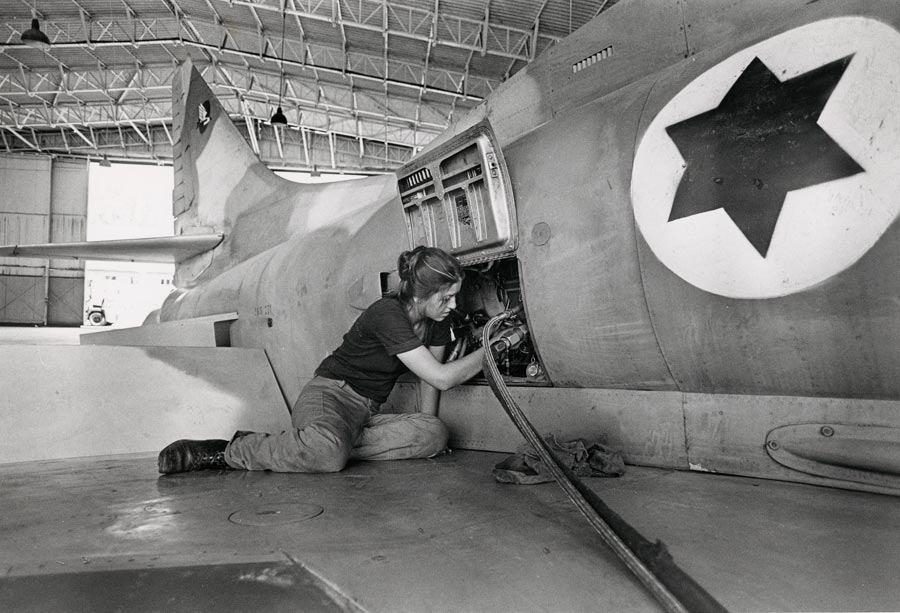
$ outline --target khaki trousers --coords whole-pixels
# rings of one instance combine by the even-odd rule
[[[378,415],[380,405],[356,392],[343,381],[314,377],[303,389],[292,411],[292,429],[276,434],[245,432],[237,432],[225,450],[225,461],[233,468],[252,470],[270,470],[278,472],[335,472],[341,470],[351,458],[363,460],[382,460],[426,458],[445,449],[449,434],[447,428],[437,417],[419,413]]]

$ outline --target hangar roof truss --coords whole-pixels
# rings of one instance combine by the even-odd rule
[[[171,82],[181,63],[190,56],[260,158],[272,167],[382,173],[403,164],[461,114],[474,107],[502,82],[562,38],[611,5],[612,0],[11,0],[0,25],[0,151],[169,163],[172,150]],[[23,45],[19,38],[34,16],[53,44],[44,50]],[[285,84],[280,100],[290,126],[276,129],[267,123],[278,104],[282,70]]]

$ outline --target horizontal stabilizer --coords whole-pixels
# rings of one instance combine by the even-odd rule
[[[212,249],[219,245],[225,237],[222,233],[213,234],[116,240],[0,246],[0,257],[69,258],[83,260],[100,260],[169,263],[178,263]]]
[[[80,345],[195,347],[230,347],[230,325],[239,318],[236,312],[156,323],[147,323],[134,327],[98,329],[83,333],[80,337]]]

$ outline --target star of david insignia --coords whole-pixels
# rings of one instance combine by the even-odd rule
[[[781,82],[759,58],[753,58],[716,108],[666,127],[666,131],[680,152],[686,166],[677,189],[668,220],[670,222],[722,208],[763,258],[767,254],[786,195],[790,191],[854,175],[865,171],[816,122],[852,58],[852,54]]]

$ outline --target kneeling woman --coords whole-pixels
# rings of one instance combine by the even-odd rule
[[[481,371],[483,348],[452,362],[443,363],[445,348],[451,339],[448,317],[455,304],[464,277],[458,260],[437,248],[420,247],[400,255],[398,262],[400,285],[398,294],[377,300],[355,321],[340,346],[319,365],[312,380],[303,389],[292,411],[292,429],[278,434],[237,432],[231,440],[175,441],[158,454],[159,473],[174,473],[210,468],[228,468],[290,472],[332,472],[341,470],[350,459],[373,460],[424,458],[444,450],[449,435],[446,427],[436,416],[440,390],[446,390],[469,379]],[[379,415],[380,405],[387,399],[398,377],[409,369],[422,380],[421,413]]]

